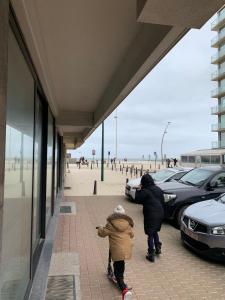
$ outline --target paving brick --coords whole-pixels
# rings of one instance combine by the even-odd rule
[[[168,224],[164,224],[160,233],[160,237],[163,243],[162,256],[153,264],[149,262],[145,259],[147,244],[147,240],[143,230],[143,219],[141,206],[128,202],[124,196],[118,194],[119,188],[116,196],[71,196],[71,190],[75,192],[75,189],[70,189],[68,199],[65,195],[64,202],[71,202],[76,204],[76,214],[71,216],[67,215],[60,215],[58,219],[58,224],[54,247],[53,261],[54,265],[51,269],[60,274],[60,266],[59,261],[63,264],[61,271],[65,274],[67,270],[76,273],[78,296],[85,300],[93,299],[100,300],[121,299],[120,291],[106,278],[106,273],[108,250],[108,243],[107,239],[102,239],[97,236],[95,227],[101,224],[105,224],[106,218],[113,210],[117,204],[121,204],[125,207],[127,214],[133,217],[135,224],[134,230],[135,234],[133,253],[132,260],[126,263],[126,271],[125,278],[128,284],[133,287],[133,299],[144,300],[151,300],[155,299],[160,300],[195,300],[204,299],[225,300],[225,278],[224,265],[217,264],[203,259],[195,255],[181,244],[179,231]],[[79,186],[79,181],[82,176],[71,173],[72,178],[71,182],[76,182]],[[65,261],[66,257],[63,260],[61,254],[68,253],[68,261]],[[70,266],[69,263],[73,261],[74,266],[79,264],[79,269]],[[76,253],[79,258],[79,262],[74,258],[72,253]],[[118,171],[115,175],[121,180]],[[85,181],[81,185],[85,188]],[[81,195],[81,188],[79,192]]]

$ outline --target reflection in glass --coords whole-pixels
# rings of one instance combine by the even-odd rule
[[[41,233],[41,219],[40,221],[41,215],[41,173],[42,151],[42,129],[43,109],[42,104],[40,99],[39,98],[38,94],[36,95],[35,108],[35,131],[34,154],[34,170],[33,199],[33,226],[32,245],[33,251],[34,251],[40,239]]]
[[[53,118],[51,113],[49,109],[48,114],[48,133],[47,152],[47,172],[46,191],[46,226],[47,226],[51,215],[51,211],[52,205],[51,207],[52,197],[52,184],[53,164]]]
[[[4,199],[3,216],[2,249],[0,276],[0,300],[6,300],[23,299],[30,279],[30,256],[31,234],[32,185],[33,142],[33,117],[34,81],[23,56],[11,31],[10,30],[9,35],[8,78],[7,97],[7,115],[6,138],[5,165]]]

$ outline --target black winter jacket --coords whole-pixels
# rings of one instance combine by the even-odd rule
[[[153,179],[146,178],[146,177],[143,179],[144,176],[148,176],[150,177],[151,176],[147,174],[142,177],[141,184],[142,186],[141,190],[137,190],[135,195],[135,199],[138,203],[143,205],[144,224],[144,228],[145,234],[150,235],[156,232],[160,231],[162,222],[164,218],[164,211],[163,204],[164,200],[162,191],[159,187],[155,185]]]

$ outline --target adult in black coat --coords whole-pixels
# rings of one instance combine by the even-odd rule
[[[148,252],[146,258],[152,262],[154,262],[155,258],[155,254],[161,254],[161,247],[162,243],[159,241],[159,237],[158,232],[160,231],[162,222],[164,218],[164,210],[163,205],[164,199],[162,190],[157,186],[155,184],[153,178],[148,174],[142,175],[140,190],[136,190],[135,199],[138,203],[143,205],[144,225],[144,230],[146,235],[148,235]]]

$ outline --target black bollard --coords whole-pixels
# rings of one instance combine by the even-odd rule
[[[92,162],[91,164],[91,170],[92,168]]]
[[[113,163],[112,165],[112,172],[113,170]]]
[[[97,195],[97,181],[95,179],[94,184],[94,186],[93,195]]]
[[[126,185],[128,183],[129,179],[127,177],[126,180]]]

